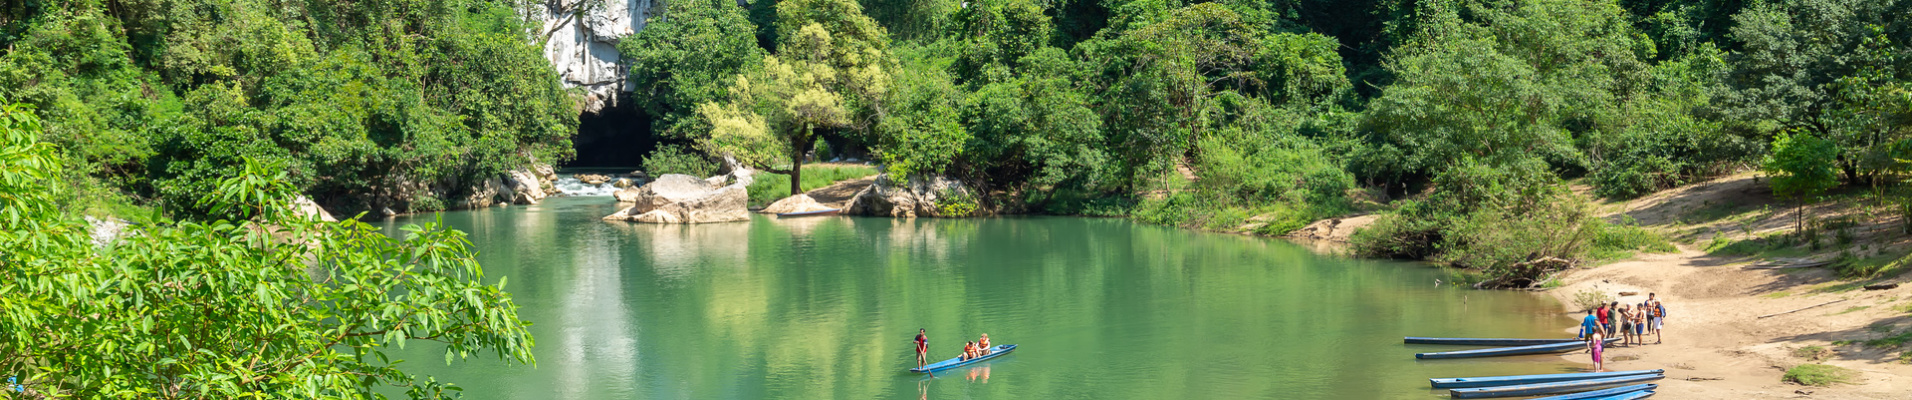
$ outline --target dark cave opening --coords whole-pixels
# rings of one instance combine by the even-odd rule
[[[577,157],[561,167],[636,168],[641,164],[642,157],[656,148],[659,143],[651,129],[651,118],[644,112],[636,107],[626,94],[620,94],[615,106],[608,106],[595,113],[584,113],[580,115],[577,135],[571,138]]]

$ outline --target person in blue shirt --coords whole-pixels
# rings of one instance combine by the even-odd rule
[[[1591,333],[1600,330],[1600,326],[1593,310],[1588,310],[1586,316],[1583,320],[1578,338],[1586,339]]]

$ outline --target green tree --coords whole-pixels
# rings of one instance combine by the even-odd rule
[[[58,185],[49,185],[62,164],[50,145],[38,141],[38,122],[20,106],[0,108],[0,332],[0,375],[18,377],[24,396],[39,398],[382,398],[381,389],[400,388],[413,398],[450,398],[456,395],[455,386],[408,374],[385,352],[413,340],[446,344],[445,361],[489,350],[510,361],[530,363],[532,339],[503,285],[487,285],[462,232],[409,225],[401,237],[390,237],[359,221],[327,222],[300,215],[288,206],[295,192],[282,172],[265,163],[246,161],[240,174],[225,179],[204,201],[216,211],[250,220],[153,224],[111,243],[95,245],[86,223],[52,204]]]
[[[737,76],[724,101],[699,104],[697,114],[712,127],[708,136],[698,139],[699,147],[708,152],[732,157],[749,166],[791,176],[791,195],[801,194],[801,169],[805,158],[821,135],[856,136],[867,132],[879,114],[880,102],[889,93],[891,61],[887,53],[887,36],[881,27],[864,15],[857,3],[844,0],[797,0],[779,3],[778,55],[765,57],[762,68]],[[778,167],[784,160],[790,163],[787,168]]]
[[[1813,136],[1808,132],[1796,130],[1789,133],[1781,133],[1773,142],[1771,152],[1762,164],[1762,169],[1772,176],[1771,186],[1776,196],[1792,200],[1795,204],[1796,231],[1803,231],[1803,206],[1806,201],[1837,185],[1838,176],[1835,167],[1837,149],[1832,142]]]
[[[708,126],[700,125],[694,109],[700,104],[721,99],[738,74],[761,67],[764,53],[750,33],[753,28],[744,13],[733,2],[720,0],[668,2],[666,10],[633,36],[618,42],[619,50],[632,60],[629,80],[634,89],[631,96],[653,119],[653,131],[662,137],[691,138],[709,130]]]

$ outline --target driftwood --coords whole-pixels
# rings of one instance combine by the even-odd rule
[[[1639,292],[1631,291],[1627,291],[1617,293],[1621,296],[1634,296],[1639,294]]]
[[[1745,267],[1745,269],[1753,270],[1754,269],[1782,269],[1805,268],[1809,268],[1820,267],[1832,264],[1832,261],[1820,261],[1816,262],[1811,262],[1792,264],[1763,264]]]
[[[1822,306],[1846,301],[1851,299],[1842,299],[1818,304],[1806,307],[1778,313],[1761,316],[1756,319],[1760,319],[1797,312]]]
[[[1543,282],[1545,278],[1555,272],[1568,269],[1573,266],[1573,261],[1554,257],[1543,257],[1517,263],[1507,267],[1505,273],[1499,278],[1476,283],[1473,287],[1477,289],[1496,288],[1530,288],[1538,285]]]
[[[1864,286],[1863,289],[1866,290],[1887,290],[1896,288],[1901,285],[1898,283],[1892,283],[1890,284],[1881,284]]]

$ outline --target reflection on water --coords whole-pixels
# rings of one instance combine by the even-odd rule
[[[441,348],[411,347],[412,370],[463,385],[475,399],[560,398],[600,399],[674,398],[938,398],[1420,398],[1434,396],[1423,379],[1438,376],[1555,372],[1576,366],[1547,357],[1416,362],[1400,336],[1558,336],[1558,327],[1573,323],[1552,312],[1552,306],[1526,294],[1434,288],[1437,271],[1413,265],[1319,257],[1287,242],[1150,227],[1113,219],[1025,218],[958,220],[817,217],[685,226],[598,221],[616,208],[609,199],[557,198],[536,206],[444,213],[444,223],[469,232],[490,278],[508,276],[523,317],[535,323],[537,367],[507,366],[485,357],[443,366]],[[918,328],[929,329],[932,361],[953,357],[963,341],[987,331],[995,343],[1022,345],[1014,354],[929,378],[904,371],[915,364],[911,339]]]

